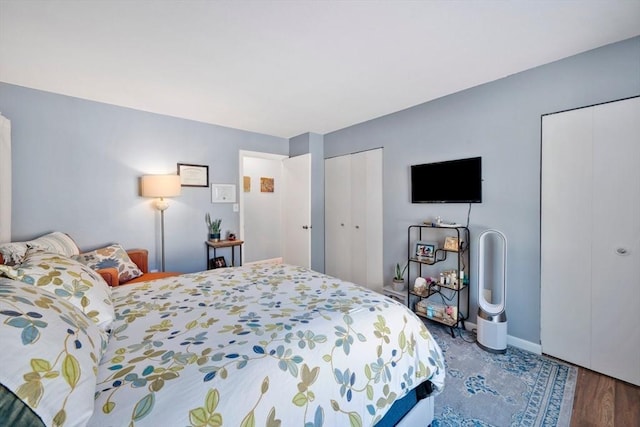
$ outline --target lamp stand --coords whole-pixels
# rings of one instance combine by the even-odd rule
[[[169,206],[168,202],[161,198],[156,201],[156,209],[160,210],[161,218],[161,271],[165,273],[165,256],[164,233],[164,212]]]
[[[160,210],[161,218],[161,271],[165,273],[165,260],[164,229],[164,210]]]

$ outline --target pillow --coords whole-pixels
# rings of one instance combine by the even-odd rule
[[[0,272],[6,276],[47,290],[66,300],[77,307],[98,325],[102,330],[106,330],[115,318],[114,312],[110,296],[110,288],[99,274],[79,262],[61,255],[29,249],[26,254],[22,263],[15,266],[0,265]]]
[[[8,392],[2,399],[19,399],[34,411],[46,425],[85,425],[93,413],[98,364],[107,344],[107,335],[95,325],[76,307],[46,290],[18,281],[0,278],[0,340],[2,347],[0,354],[0,383],[14,394],[13,398]]]
[[[119,283],[123,283],[133,279],[142,275],[143,273],[138,267],[130,258],[126,251],[119,244],[115,244],[89,252],[83,253],[73,258],[93,269],[116,268],[118,272]]]
[[[34,240],[23,242],[13,242],[0,244],[0,251],[7,265],[14,265],[22,262],[26,253],[28,248],[34,248],[44,250],[53,253],[69,256],[79,255],[79,250],[75,242],[67,234],[59,232],[53,232],[48,234],[41,236]]]

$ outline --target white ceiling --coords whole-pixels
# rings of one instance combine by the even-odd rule
[[[0,81],[152,112],[289,138],[305,132],[326,133],[393,112],[549,62],[640,34],[640,0],[468,1],[179,1],[125,0],[45,1],[0,0]]]

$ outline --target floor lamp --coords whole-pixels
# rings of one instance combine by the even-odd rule
[[[181,187],[180,179],[179,175],[146,175],[141,178],[141,196],[146,197],[158,198],[155,202],[155,208],[159,210],[161,215],[161,271],[165,272],[164,233],[164,212],[169,206],[169,202],[163,199],[166,197],[174,197],[180,195]]]

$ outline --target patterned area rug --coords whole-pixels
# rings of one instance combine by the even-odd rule
[[[456,337],[452,338],[448,329],[427,321],[428,327],[441,347],[445,355],[446,371],[445,390],[435,398],[435,418],[432,427],[485,426],[569,426],[570,422],[578,368],[510,346],[505,354],[495,354],[484,351],[477,344],[469,342],[475,339],[470,332],[456,330]]]

